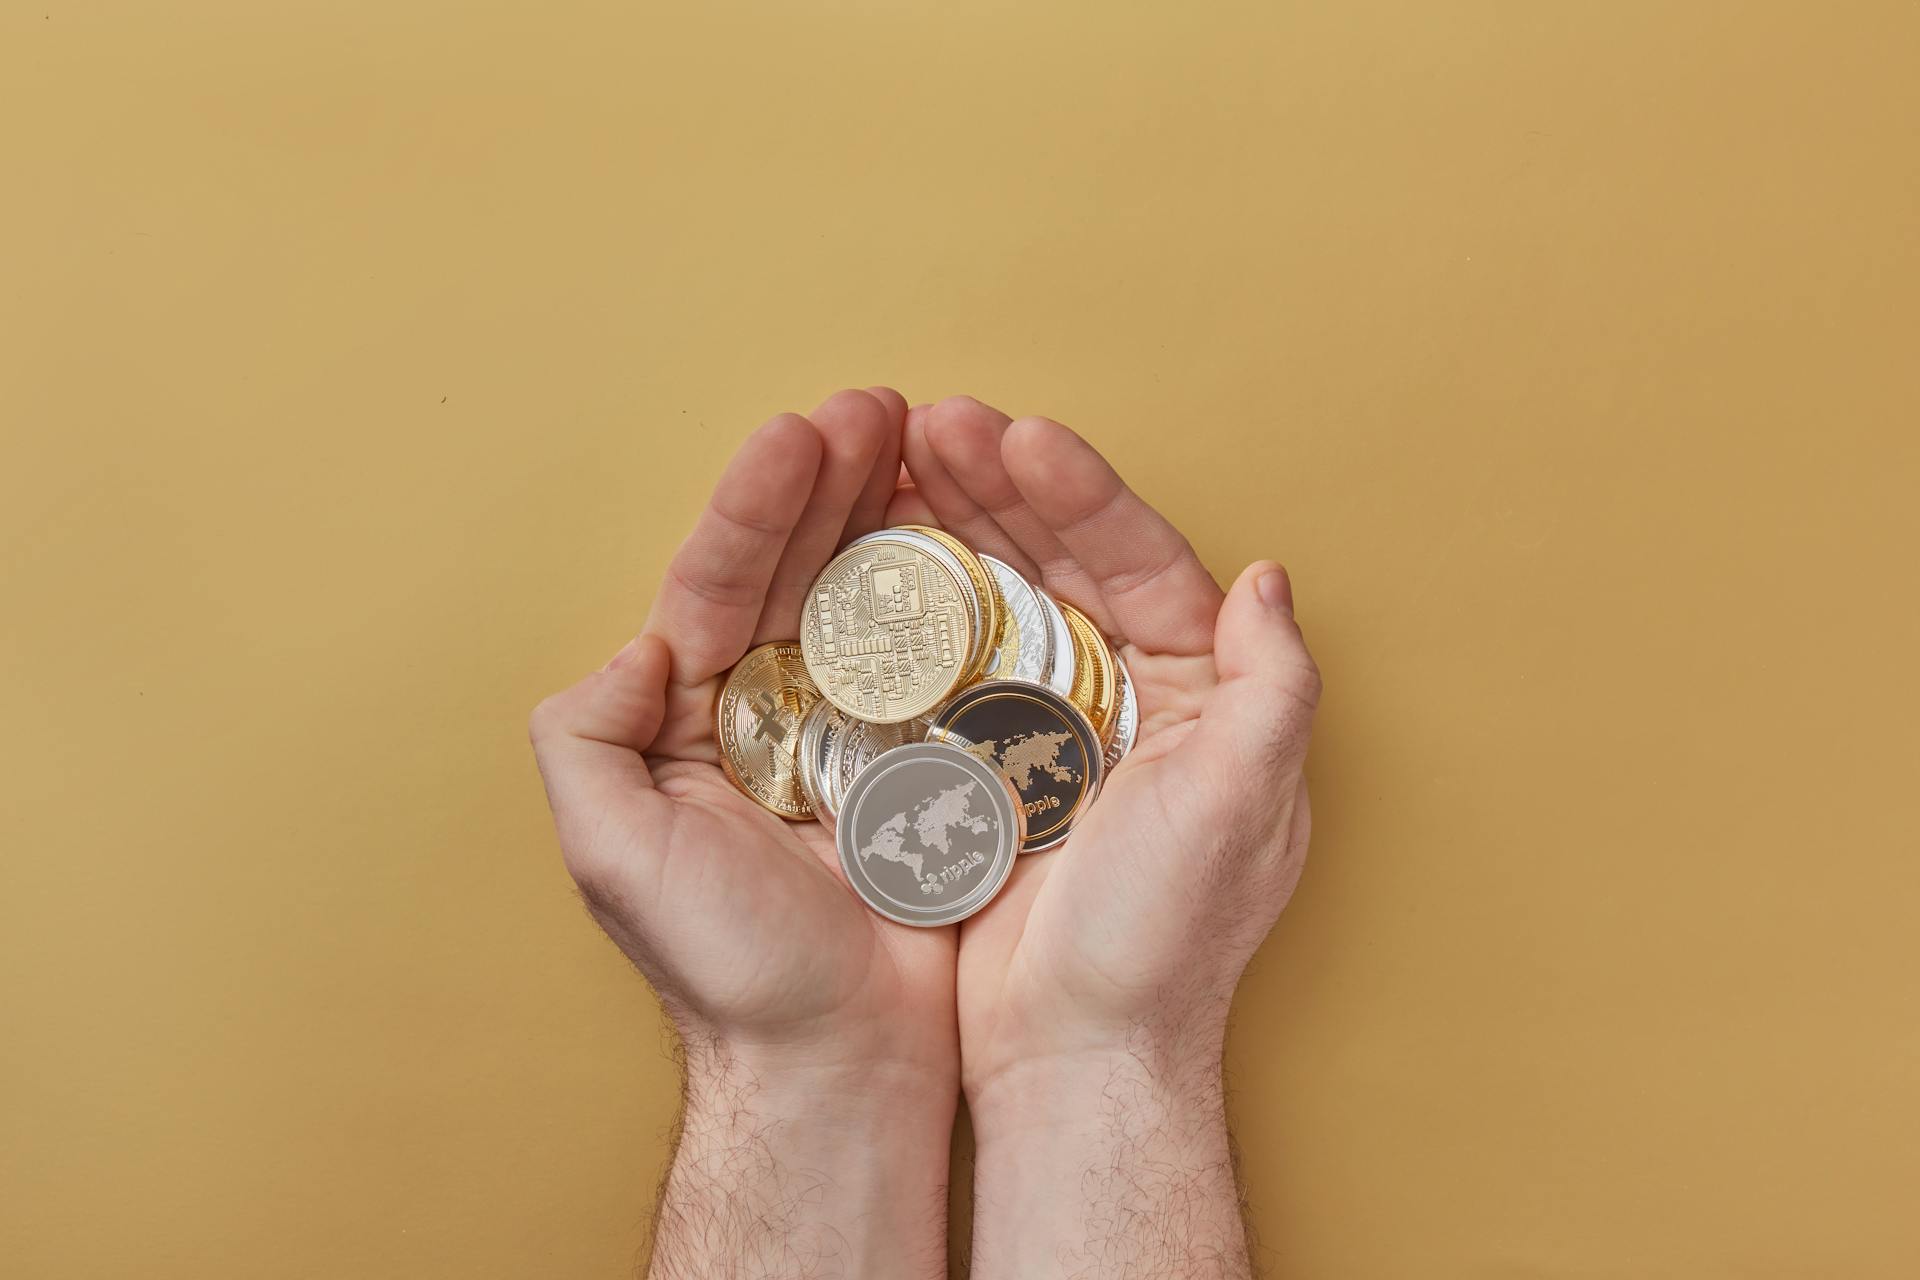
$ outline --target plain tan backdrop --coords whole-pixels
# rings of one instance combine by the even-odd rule
[[[1907,1277],[1920,1265],[1920,839],[1916,839],[1920,355],[1920,7],[1889,3],[742,4],[37,2],[0,11],[0,394],[7,458],[0,472],[0,1271],[23,1277],[621,1277],[637,1253],[676,1095],[652,998],[578,908],[558,862],[523,731],[528,708],[618,648],[730,448],[758,421],[847,385],[887,380],[917,401],[959,391],[1077,425],[1184,528],[1220,577],[1265,554],[1288,563],[1329,690],[1310,768],[1317,829],[1306,882],[1241,992],[1230,1056],[1233,1118],[1266,1262],[1288,1278]]]

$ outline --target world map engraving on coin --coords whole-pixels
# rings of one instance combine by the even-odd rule
[[[989,860],[992,851],[993,819],[971,811],[972,798],[979,784],[967,780],[943,790],[910,811],[893,814],[881,823],[858,852],[863,862],[875,857],[906,867],[924,894],[938,896]],[[945,858],[953,855],[956,832],[988,837],[984,851],[972,840],[959,850],[959,859],[928,872],[925,861],[934,852]]]
[[[997,740],[987,740],[970,745],[965,749],[988,763],[995,765],[1023,794],[1032,790],[1035,772],[1042,773],[1056,782],[1071,783],[1081,781],[1080,773],[1059,762],[1061,749],[1073,738],[1067,731],[1015,734],[1003,744]]]

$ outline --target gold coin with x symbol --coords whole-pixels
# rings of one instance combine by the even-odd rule
[[[716,703],[716,729],[722,769],[738,789],[761,806],[782,817],[797,821],[814,817],[814,810],[803,788],[797,760],[802,723],[821,695],[807,672],[799,644],[787,641],[762,645],[748,652],[730,671]]]

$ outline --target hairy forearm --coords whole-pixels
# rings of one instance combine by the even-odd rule
[[[1241,1200],[1226,1125],[1219,1053],[1213,1046],[1170,1054],[1135,1043],[1104,1053],[1083,1053],[1014,1067],[970,1097],[976,1139],[974,1273],[978,1280],[1061,1278],[1065,1280],[1243,1280],[1251,1274]]]
[[[769,1277],[815,1280],[885,1276],[908,1280],[945,1275],[948,1149],[957,1090],[954,1082],[901,1063],[822,1068],[750,1062],[718,1040],[688,1039],[686,1099],[676,1149],[657,1207],[648,1276],[653,1280],[730,1280]]]

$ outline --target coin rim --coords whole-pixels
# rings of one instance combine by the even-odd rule
[[[996,898],[1010,877],[1024,839],[1024,809],[1007,780],[995,769],[961,749],[941,743],[919,742],[892,748],[863,769],[846,795],[849,821],[836,825],[835,842],[841,866],[850,887],[868,908],[890,920],[910,927],[935,928],[959,923],[982,910]],[[894,901],[872,888],[872,896],[860,889],[863,882],[871,888],[871,879],[856,871],[858,851],[851,847],[854,839],[854,794],[863,780],[874,779],[866,783],[869,790],[883,774],[878,768],[882,761],[903,752],[934,753],[930,758],[918,753],[912,759],[928,758],[954,760],[962,757],[961,767],[993,780],[986,789],[993,794],[997,802],[1004,802],[1009,819],[1001,825],[1014,831],[1013,848],[1002,861],[997,877],[968,894],[968,898],[979,895],[977,904],[957,915],[935,919],[917,919],[895,913],[875,901],[876,896],[890,904]],[[901,758],[895,764],[911,763],[911,759]]]
[[[1069,696],[1075,673],[1076,659],[1071,629],[1059,607],[1058,601],[1047,591],[1036,586],[1034,590],[1046,613],[1051,635],[1052,665],[1045,679],[1041,682],[1062,696]]]
[[[848,737],[858,726],[867,722],[849,714],[835,704],[829,703],[837,714],[838,721],[823,732],[822,750],[824,757],[819,764],[823,799],[826,803],[825,822],[836,822],[844,791],[836,785],[839,771],[838,762]],[[838,731],[829,734],[830,728]]]
[[[973,740],[942,722],[951,713],[956,717],[986,697],[1005,696],[1002,689],[1020,693],[1063,715],[1082,740],[1081,747],[1089,775],[1077,802],[1044,839],[1033,838],[1030,832],[1023,834],[1021,854],[1035,853],[1058,847],[1093,803],[1104,782],[1106,770],[1105,746],[1089,717],[1070,699],[1038,682],[1021,679],[996,679],[976,684],[954,696],[933,719],[929,732],[944,735],[939,741],[954,741],[971,745]],[[1017,787],[1013,791],[1024,812],[1024,804]]]
[[[1010,632],[1018,636],[1021,657],[1025,657],[1031,643],[1038,660],[1041,677],[1050,674],[1053,663],[1054,635],[1048,610],[1042,599],[1045,593],[1006,562],[990,555],[979,553],[979,558],[994,578],[1006,610],[1000,644],[996,646],[995,653],[1005,644],[1005,635]],[[1007,589],[1009,579],[1034,600],[1035,609],[1048,624],[1040,635],[1029,637],[1026,628],[1020,627]],[[1025,679],[1044,684],[1046,679],[1000,672],[998,662],[994,662],[992,674],[993,679]]]
[[[1084,612],[1067,602],[1059,601],[1059,606],[1067,618],[1076,643],[1076,662],[1086,659],[1089,704],[1083,707],[1103,739],[1115,707],[1111,664],[1114,656],[1099,629]]]
[[[1139,725],[1139,715],[1137,691],[1126,662],[1119,652],[1114,653],[1116,677],[1120,692],[1112,733],[1106,744],[1104,763],[1109,773],[1129,754],[1137,740]]]

